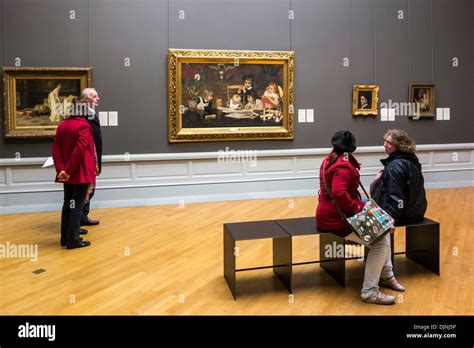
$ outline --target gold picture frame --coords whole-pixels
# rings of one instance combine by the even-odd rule
[[[283,139],[290,140],[294,138],[294,51],[258,51],[222,50],[168,49],[168,142],[179,142],[227,141],[236,140],[272,140]]]
[[[63,103],[69,102],[78,97],[83,89],[92,86],[92,68],[88,67],[3,67],[4,127],[4,138],[43,138],[54,137],[57,126],[65,116],[59,110]]]
[[[379,85],[353,85],[352,114],[356,116],[378,116],[378,97]]]
[[[416,111],[419,107],[419,117],[432,117],[436,116],[436,90],[434,84],[409,84],[409,101],[412,105],[416,105]]]

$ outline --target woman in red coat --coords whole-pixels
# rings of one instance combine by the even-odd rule
[[[52,154],[57,174],[55,181],[57,182],[64,183],[64,199],[61,220],[61,246],[67,246],[67,249],[79,248],[89,246],[90,242],[82,240],[79,235],[80,225],[84,203],[94,184],[97,166],[96,154],[92,129],[86,118],[82,116],[71,116],[62,122],[61,122],[57,128],[52,148]]]
[[[336,203],[347,217],[353,216],[363,209],[364,204],[358,191],[360,183],[360,165],[352,154],[356,148],[355,137],[348,131],[341,130],[335,133],[331,141],[333,149],[323,162],[320,169],[320,189],[319,200],[316,212],[318,229],[325,231],[330,231],[335,234],[352,241],[363,244],[359,237],[350,228],[344,218],[340,215],[326,189],[323,178],[324,174],[328,186]],[[363,287],[361,293],[361,297],[364,302],[379,304],[395,304],[395,297],[382,293],[379,289],[379,283],[397,291],[404,291],[403,287],[395,279],[391,262],[390,233],[382,240],[370,246],[370,252],[367,257]]]

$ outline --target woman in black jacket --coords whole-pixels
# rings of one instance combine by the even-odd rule
[[[388,130],[384,137],[384,145],[385,151],[389,156],[381,161],[384,166],[384,170],[378,173],[374,181],[371,186],[371,196],[377,203],[393,217],[395,221],[395,225],[400,225],[417,222],[423,220],[427,207],[426,193],[424,187],[424,179],[421,170],[421,165],[415,153],[416,149],[416,144],[408,135],[405,131],[397,129]]]

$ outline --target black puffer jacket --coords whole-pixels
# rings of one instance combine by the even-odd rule
[[[424,187],[424,179],[421,170],[421,165],[416,155],[397,151],[381,161],[385,168],[379,182],[375,183],[371,186],[371,195],[374,200],[394,218],[396,225],[401,225],[421,221],[423,218],[427,208],[427,204],[426,195]]]

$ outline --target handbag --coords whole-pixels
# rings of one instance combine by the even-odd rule
[[[346,217],[346,216],[340,207],[336,202],[326,181],[326,174],[325,176],[327,161],[326,162],[323,171],[323,182],[333,204],[343,220],[348,224],[352,231],[356,233],[365,245],[372,245],[384,237],[390,230],[394,223],[393,218],[372,199],[368,195],[362,183],[359,183],[368,200],[365,204],[361,212],[358,213],[351,217]]]

